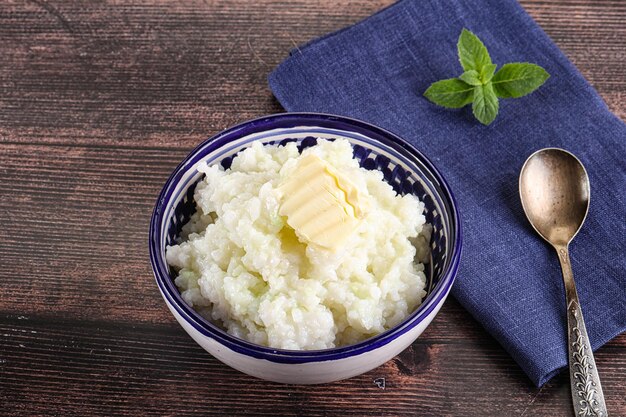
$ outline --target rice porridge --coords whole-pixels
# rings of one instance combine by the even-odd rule
[[[317,145],[306,149],[300,155],[295,143],[279,146],[265,146],[256,142],[235,157],[230,168],[225,171],[219,164],[197,168],[206,176],[198,184],[194,195],[197,211],[182,229],[180,243],[166,248],[167,263],[177,271],[176,284],[186,302],[202,315],[232,335],[260,345],[283,349],[306,350],[331,348],[356,343],[380,333],[400,323],[420,304],[425,294],[424,264],[429,256],[430,226],[424,222],[423,204],[413,195],[400,196],[384,181],[381,171],[361,169],[347,140],[319,140]]]

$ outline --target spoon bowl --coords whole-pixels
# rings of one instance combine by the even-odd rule
[[[522,169],[520,176],[520,196],[525,213],[534,229],[546,240],[552,244],[566,245],[573,239],[580,229],[588,213],[590,190],[588,177],[584,167],[574,155],[564,150],[555,148],[547,148],[536,152],[529,157]]]

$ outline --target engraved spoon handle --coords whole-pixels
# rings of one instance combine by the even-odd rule
[[[571,390],[574,410],[576,416],[589,416],[608,417],[608,414],[598,373],[579,302],[574,280],[567,246],[557,246],[557,250],[561,266],[566,293],[568,333],[568,355]]]

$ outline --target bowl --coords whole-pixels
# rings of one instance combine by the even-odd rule
[[[250,375],[275,382],[301,384],[326,383],[351,377],[368,371],[388,361],[414,342],[434,318],[447,297],[458,269],[462,243],[459,217],[453,196],[443,177],[430,161],[411,145],[390,132],[364,122],[339,116],[310,113],[284,113],[252,120],[226,130],[205,141],[195,148],[173,172],[162,189],[151,218],[149,233],[149,248],[151,264],[158,287],[168,307],[178,322],[195,341],[214,357],[233,368]],[[175,242],[183,226],[195,211],[193,196],[195,186],[204,176],[196,170],[199,162],[218,163],[228,169],[236,153],[258,141],[267,144],[281,144],[296,141],[301,149],[312,146],[316,143],[317,138],[345,138],[351,143],[355,157],[363,168],[382,170],[385,180],[400,194],[412,193],[425,203],[426,221],[433,226],[430,245],[432,258],[426,266],[427,294],[421,305],[400,324],[385,332],[356,344],[336,348],[310,351],[281,350],[254,344],[233,336],[204,318],[185,303],[174,283],[175,272],[170,269],[165,259],[165,247]]]

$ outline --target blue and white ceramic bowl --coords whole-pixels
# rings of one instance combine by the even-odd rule
[[[456,275],[461,251],[461,232],[457,210],[451,191],[439,172],[422,154],[409,144],[391,133],[364,122],[337,116],[307,113],[289,113],[270,116],[250,121],[231,128],[203,142],[178,166],[167,181],[158,199],[150,224],[149,246],[151,263],[159,289],[172,314],[195,341],[216,358],[228,365],[247,374],[275,382],[302,384],[324,383],[347,378],[369,371],[394,357],[407,347],[420,335],[433,319],[446,299]],[[195,169],[201,161],[229,167],[233,156],[256,140],[266,144],[280,144],[295,140],[303,149],[315,144],[316,138],[344,138],[351,142],[355,156],[366,169],[377,169],[383,171],[385,180],[400,194],[412,193],[425,203],[427,222],[434,226],[431,241],[431,262],[426,265],[427,295],[422,304],[400,324],[386,332],[354,345],[317,351],[296,351],[275,349],[256,345],[232,336],[202,317],[184,302],[174,282],[175,273],[168,266],[165,259],[165,247],[175,241],[181,229],[195,210],[193,191],[203,175]]]

